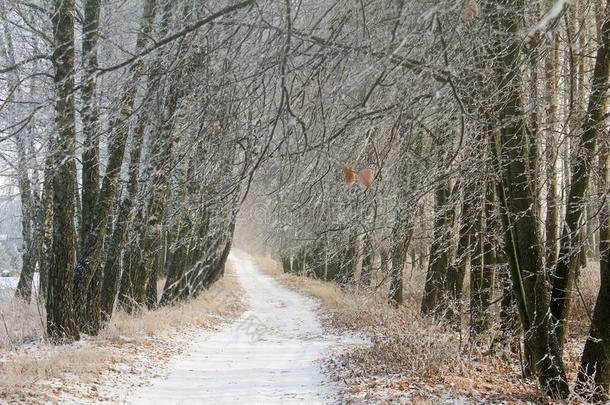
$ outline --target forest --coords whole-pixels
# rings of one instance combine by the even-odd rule
[[[472,346],[520,364],[524,378],[535,378],[540,391],[554,400],[608,401],[610,386],[610,233],[609,170],[610,4],[605,0],[338,0],[226,0],[210,2],[191,0],[0,0],[0,218],[17,218],[14,228],[21,238],[18,282],[11,300],[39,303],[46,341],[59,347],[100,333],[118,313],[132,314],[195,300],[223,278],[231,250],[237,244],[271,255],[285,273],[330,282],[358,297],[381,296],[392,307],[416,306],[417,316],[449,333],[459,333]],[[565,347],[573,341],[582,347],[573,377]],[[586,298],[580,288],[584,280],[593,280],[594,294]],[[421,274],[422,284],[407,289],[408,280]],[[585,326],[576,334],[574,324]]]

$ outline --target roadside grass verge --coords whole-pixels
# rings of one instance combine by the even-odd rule
[[[43,335],[44,310],[35,303],[29,305],[10,299],[0,301],[0,394],[0,399],[18,403],[63,402],[85,402],[89,400],[121,401],[117,395],[119,385],[128,391],[158,372],[160,368],[169,358],[185,349],[190,341],[203,329],[213,329],[235,317],[243,311],[242,300],[243,292],[232,268],[232,262],[227,262],[225,277],[195,299],[173,305],[152,310],[143,309],[132,315],[117,310],[109,322],[96,337],[82,335],[80,341],[68,345],[54,346],[46,342]]]
[[[492,323],[490,330],[474,342],[468,340],[468,280],[463,294],[464,302],[461,331],[451,331],[431,319],[423,318],[419,315],[419,306],[425,274],[409,270],[404,273],[404,304],[397,309],[386,302],[387,291],[378,277],[372,284],[380,287],[375,291],[356,286],[343,290],[337,284],[284,273],[279,263],[269,257],[259,257],[255,258],[262,270],[290,288],[320,299],[324,315],[322,319],[332,327],[362,334],[370,339],[371,344],[350,348],[327,360],[325,366],[341,388],[342,401],[346,403],[428,403],[484,403],[492,402],[513,403],[551,403],[538,389],[536,379],[522,378],[519,354],[502,351],[490,352],[491,342],[501,333],[497,323]],[[565,361],[570,380],[574,380],[588,326],[587,314],[594,304],[599,284],[598,272],[594,264],[581,272],[579,284],[580,290],[574,302],[570,338],[565,347]],[[498,319],[499,307],[499,301],[490,309],[493,319]]]

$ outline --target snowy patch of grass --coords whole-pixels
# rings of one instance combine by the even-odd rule
[[[36,296],[30,304],[18,299],[14,299],[14,290],[10,289],[0,289],[0,350],[8,348],[10,349],[19,347],[23,344],[41,340],[43,336],[43,327],[46,314],[43,303],[37,302]]]
[[[503,357],[490,354],[489,345],[498,330],[495,324],[478,344],[470,344],[468,336],[449,330],[431,319],[422,318],[418,312],[425,275],[422,271],[406,271],[404,281],[404,303],[397,309],[387,303],[387,288],[381,275],[373,274],[373,282],[378,288],[365,289],[356,286],[343,290],[335,284],[283,273],[277,263],[269,258],[256,258],[261,269],[286,285],[304,293],[320,298],[326,321],[336,328],[352,331],[367,336],[372,344],[351,347],[327,360],[325,366],[340,388],[342,403],[374,404],[385,403],[547,403],[547,398],[538,391],[536,379],[522,379],[518,361],[513,355],[508,363]],[[495,319],[500,306],[497,302],[492,309]],[[573,366],[568,372],[576,373]],[[467,300],[468,290],[463,295]]]
[[[275,277],[281,282],[301,292],[320,299],[325,307],[331,313],[330,321],[333,327],[366,334],[371,337],[372,345],[360,347],[345,354],[350,359],[342,359],[352,364],[356,363],[365,368],[368,373],[377,374],[383,372],[404,372],[408,371],[428,375],[445,372],[460,367],[461,344],[459,335],[445,332],[438,326],[420,317],[412,305],[406,304],[397,309],[387,303],[385,291],[381,289],[377,292],[365,291],[357,287],[344,291],[337,284],[283,273],[277,262],[268,257],[256,257],[257,262],[262,271]],[[407,289],[415,289],[412,283],[406,282]]]
[[[103,367],[106,361],[111,360],[108,352],[102,348],[94,347],[88,342],[79,342],[71,345],[61,346],[52,346],[44,344],[36,347],[25,349],[20,349],[2,356],[0,371],[0,391],[3,395],[30,394],[35,394],[36,383],[46,380],[57,378],[70,374],[86,381],[91,375]]]
[[[589,325],[593,310],[595,306],[600,284],[599,261],[590,259],[586,268],[581,269],[575,284],[575,289],[573,297],[571,311],[572,325],[576,328],[583,329],[588,332]],[[579,332],[577,329],[573,332]]]
[[[164,360],[186,348],[190,335],[201,329],[214,329],[226,320],[236,317],[244,309],[241,300],[243,292],[230,263],[227,263],[225,277],[195,299],[173,305],[152,310],[143,309],[131,315],[118,310],[97,337],[83,335],[81,341],[69,345],[54,346],[43,340],[43,329],[38,306],[34,303],[30,305],[11,299],[1,301],[0,333],[0,398],[9,398],[15,402],[39,403],[43,402],[60,403],[73,401],[61,396],[72,390],[78,396],[85,384],[103,374],[114,373],[130,373],[130,377],[139,362],[144,369],[142,378],[147,378],[145,374],[155,370]],[[119,382],[125,378],[116,378]],[[138,383],[127,379],[132,384]]]
[[[342,300],[343,304],[335,309],[332,314],[332,322],[335,327],[342,328],[357,332],[362,332],[371,337],[372,345],[357,348],[342,355],[344,361],[359,365],[359,369],[367,375],[373,375],[399,373],[414,374],[424,377],[451,372],[461,369],[463,365],[461,354],[462,350],[461,337],[456,333],[447,333],[437,325],[423,319],[410,307],[406,306],[396,309],[386,303],[380,295],[358,296],[348,293],[347,299]]]
[[[150,310],[144,308],[134,314],[128,314],[121,310],[116,312],[107,326],[101,331],[100,336],[114,340],[125,339],[139,341],[148,337],[160,335],[165,336],[177,329],[193,326],[211,327],[218,322],[218,317],[228,317],[239,311],[241,306],[240,301],[239,285],[232,271],[229,269],[226,276],[217,282],[208,290],[203,292],[198,298],[178,303],[174,305]]]

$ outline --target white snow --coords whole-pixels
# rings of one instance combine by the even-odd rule
[[[17,287],[19,281],[19,277],[0,277],[0,302],[9,299],[14,295],[14,291]],[[35,294],[38,290],[39,280],[39,273],[35,272],[33,276],[32,285],[32,289]]]
[[[528,33],[528,37],[531,37],[539,31],[544,31],[551,22],[553,20],[560,16],[561,13],[568,3],[569,4],[570,0],[557,0],[549,10],[542,18]]]
[[[19,279],[18,277],[0,277],[0,290],[5,289],[13,290],[16,289]]]
[[[169,364],[169,375],[164,379],[157,379],[152,386],[144,388],[133,397],[133,404],[282,404],[325,404],[335,402],[336,387],[321,370],[320,361],[329,350],[343,341],[340,337],[326,335],[315,313],[316,301],[288,289],[260,271],[251,258],[242,252],[232,253],[228,259],[234,261],[238,278],[246,292],[245,302],[249,309],[235,322],[219,332],[206,332],[181,356]]]

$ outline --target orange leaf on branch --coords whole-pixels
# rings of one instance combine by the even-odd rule
[[[350,186],[356,181],[364,185],[367,189],[371,188],[373,180],[373,171],[370,169],[364,169],[356,174],[353,166],[344,166],[343,168],[345,179],[346,185]]]

